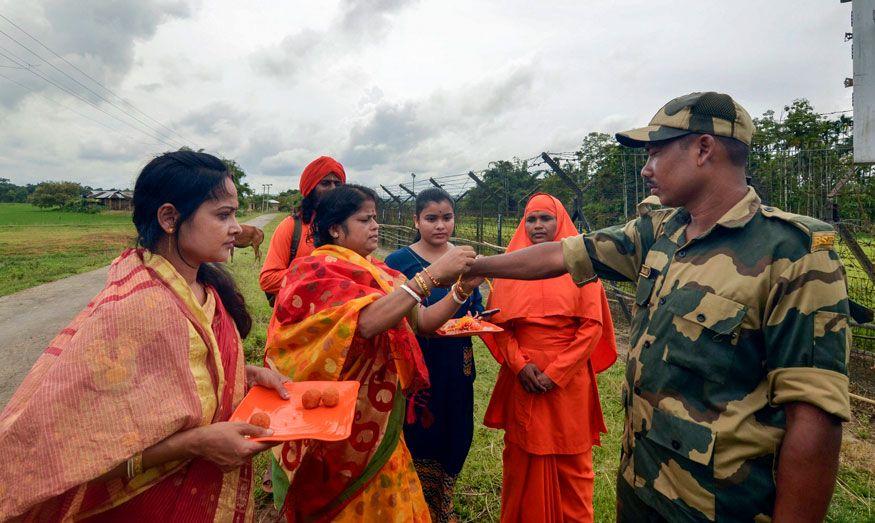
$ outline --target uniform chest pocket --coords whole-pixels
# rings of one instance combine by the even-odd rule
[[[665,307],[672,315],[671,324],[668,328],[668,340],[665,361],[691,370],[707,380],[719,383],[724,382],[734,358],[734,352],[742,322],[747,311],[747,306],[710,292],[701,289],[684,287],[674,290],[666,299]]]

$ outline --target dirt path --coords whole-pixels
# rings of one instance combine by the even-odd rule
[[[43,350],[53,338],[104,286],[109,266],[27,289],[11,295],[0,297],[0,411],[5,405]],[[262,228],[277,215],[269,214],[256,217],[246,223]],[[266,252],[266,245],[262,245],[262,252]]]

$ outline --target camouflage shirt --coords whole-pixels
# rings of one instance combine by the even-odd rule
[[[834,231],[823,222],[764,206],[751,187],[746,196],[701,237],[688,241],[684,234],[691,215],[684,209],[655,209],[648,198],[639,207],[639,217],[630,223],[563,240],[565,266],[579,286],[598,276],[606,279],[638,281],[623,394],[626,413],[620,472],[642,501],[672,521],[743,520],[769,521],[773,510],[778,455],[787,423],[783,405],[790,402],[808,402],[842,419],[849,419],[847,360],[850,339],[845,271],[833,247]]]

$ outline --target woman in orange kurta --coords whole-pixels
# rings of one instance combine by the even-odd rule
[[[278,225],[270,242],[268,250],[259,278],[260,287],[268,295],[270,301],[279,292],[285,275],[293,260],[292,252],[295,258],[307,256],[314,250],[313,240],[309,233],[309,227],[315,215],[315,209],[322,197],[337,186],[346,183],[346,176],[343,166],[331,157],[321,156],[307,165],[300,177],[299,188],[303,199],[300,207],[294,214],[287,217]],[[292,246],[296,227],[303,228],[298,233],[297,245]]]
[[[502,522],[537,521],[541,522],[592,521],[593,473],[591,447],[599,443],[599,434],[606,431],[600,407],[595,374],[609,367],[617,357],[611,316],[602,284],[596,281],[578,288],[567,274],[553,279],[537,281],[496,280],[488,308],[501,308],[494,318],[506,331],[484,338],[502,367],[484,421],[488,427],[505,429],[505,448],[503,457]],[[578,234],[560,201],[550,195],[536,194],[528,202],[523,219],[508,246],[509,252],[540,243]]]

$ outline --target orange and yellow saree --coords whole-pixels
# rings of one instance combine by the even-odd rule
[[[148,251],[129,249],[112,263],[106,286],[86,308],[50,343],[0,416],[0,453],[3,463],[0,479],[0,520],[16,517],[29,521],[92,520],[164,521],[251,521],[251,465],[224,474],[214,463],[200,459],[171,463],[145,470],[130,480],[99,478],[134,455],[180,431],[228,419],[245,392],[244,359],[236,327],[212,288],[204,305],[198,303],[186,282],[165,259]]]
[[[364,258],[350,250],[335,246],[322,246],[307,257],[296,259],[277,298],[275,311],[269,327],[265,363],[293,380],[356,380],[361,383],[351,435],[347,440],[335,442],[307,441],[290,442],[274,448],[274,496],[289,521],[430,521],[429,513],[412,461],[401,434],[406,407],[405,396],[428,385],[427,370],[417,343],[407,320],[369,340],[357,335],[357,321],[361,310],[403,283],[403,276],[371,257]]]

